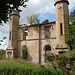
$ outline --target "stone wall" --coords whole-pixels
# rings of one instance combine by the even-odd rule
[[[51,52],[55,51],[56,41],[56,28],[55,23],[51,23],[53,24],[48,24],[42,25],[38,26],[40,25],[28,26],[27,27],[27,31],[28,29],[27,36],[28,37],[25,41],[24,39],[22,40],[21,41],[22,34],[21,36],[22,30],[25,28],[19,28],[18,31],[18,53],[20,57],[21,51],[21,47],[24,45],[26,45],[28,50],[28,60],[32,62],[39,63],[39,48],[41,51],[41,57],[40,55],[41,59],[41,63],[44,63],[44,59],[45,61],[44,57],[45,51],[44,49],[45,45],[50,45],[51,47]],[[51,28],[49,30],[51,35],[50,36],[49,38],[46,38],[45,34],[46,36],[45,30],[46,32],[45,27],[48,26]],[[40,43],[40,48],[39,46]],[[39,30],[40,28],[40,32]]]

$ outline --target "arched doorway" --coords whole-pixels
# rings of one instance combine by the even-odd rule
[[[23,45],[21,49],[22,51],[21,55],[22,59],[25,59],[26,61],[28,54],[28,53],[26,45],[24,45],[24,47]]]
[[[51,52],[51,46],[49,45],[45,45],[44,49],[45,51],[45,56],[44,54],[45,58],[45,63],[46,61],[46,55]]]
[[[49,45],[45,45],[44,50],[47,51],[51,51],[51,46]]]

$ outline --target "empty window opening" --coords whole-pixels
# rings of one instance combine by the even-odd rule
[[[28,38],[28,30],[26,30],[24,31],[25,35],[25,40],[29,39]]]
[[[46,63],[46,57],[50,52],[51,54],[51,46],[47,45],[44,47],[45,53],[45,60],[44,60]]]
[[[10,59],[12,54],[13,53],[9,52],[6,54],[8,55],[8,59]]]
[[[46,38],[50,38],[50,29],[51,28],[47,27],[45,29],[45,36]]]
[[[65,51],[59,51],[60,54],[65,53]]]
[[[62,23],[60,23],[60,32],[62,36],[63,34]]]
[[[9,37],[10,35],[9,40],[11,40],[11,32],[10,30],[10,34]]]

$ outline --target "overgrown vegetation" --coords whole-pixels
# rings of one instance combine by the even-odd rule
[[[57,68],[61,69],[63,73],[63,75],[75,75],[75,50],[71,50],[73,51],[69,51],[62,54],[55,55],[51,53],[47,54],[46,56],[46,60],[49,60],[47,61],[52,62],[52,64],[54,68],[58,74],[59,75],[59,71],[58,73]],[[56,66],[57,63],[58,66]]]
[[[18,59],[16,60],[6,60],[0,61],[0,75],[58,75],[56,71],[55,71],[53,67],[41,67],[40,65],[36,65],[23,60]],[[62,73],[60,69],[57,69],[60,74],[61,75],[62,75]]]
[[[27,47],[25,46],[24,46],[21,48],[22,52],[22,57],[21,55],[22,59],[26,60],[28,55]]]
[[[6,51],[2,49],[0,49],[0,59],[5,59],[6,57]]]
[[[27,17],[27,22],[31,25],[35,24],[39,24],[40,20],[38,19],[38,15],[40,14],[34,14],[31,16]]]
[[[70,18],[69,16],[70,20],[69,18],[70,22],[69,33],[70,34],[66,34],[66,41],[70,47],[70,50],[75,49],[75,8],[72,13],[71,11]]]

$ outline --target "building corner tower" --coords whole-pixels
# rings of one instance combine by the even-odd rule
[[[68,50],[68,45],[66,44],[65,35],[67,31],[68,33],[69,21],[69,14],[68,7],[69,3],[68,0],[55,0],[55,5],[54,3],[55,8],[56,18],[56,50],[60,53],[61,53]]]
[[[13,58],[11,59],[16,58],[17,58],[18,54],[17,56],[18,52],[17,54],[17,47],[18,35],[18,31],[19,19],[20,15],[19,17],[19,11],[17,10],[12,10],[11,14],[10,15],[10,19],[9,32],[9,37],[8,48],[6,50],[6,58]]]

